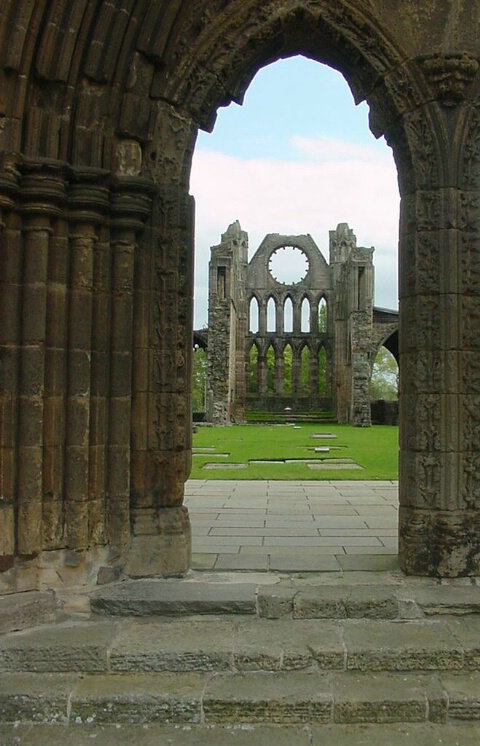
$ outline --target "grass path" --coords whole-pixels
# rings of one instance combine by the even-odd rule
[[[304,424],[297,426],[284,424],[280,425],[236,425],[229,427],[200,427],[193,437],[193,464],[190,479],[249,480],[396,480],[398,476],[398,428],[390,426],[374,426],[370,428],[358,428],[346,425],[327,425]],[[313,438],[320,434],[332,434],[337,437],[330,439]],[[307,459],[315,466],[322,464],[322,468],[310,468]],[[215,468],[205,468],[205,464],[215,464]],[[318,451],[314,448],[328,448],[328,451]],[[271,463],[257,463],[263,459]],[[355,469],[352,465],[363,467]]]

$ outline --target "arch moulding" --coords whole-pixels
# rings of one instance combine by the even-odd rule
[[[479,219],[480,154],[478,4],[473,0],[447,4],[438,0],[421,13],[414,3],[400,16],[386,0],[363,2],[315,0],[198,0],[107,2],[5,0],[0,15],[0,450],[1,465],[0,552],[1,584],[7,590],[108,581],[123,576],[182,574],[190,563],[190,523],[183,501],[183,484],[190,470],[190,360],[192,344],[193,204],[187,189],[197,128],[212,129],[218,107],[240,100],[258,68],[281,57],[300,53],[341,70],[356,100],[368,100],[373,134],[387,136],[397,163],[402,200],[400,235],[400,363],[401,367],[400,564],[408,574],[478,575],[480,558],[479,335],[480,314]]]

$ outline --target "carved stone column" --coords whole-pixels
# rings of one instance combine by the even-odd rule
[[[280,396],[284,394],[285,386],[285,368],[284,351],[282,350],[275,349],[274,383],[275,394]]]
[[[267,357],[265,351],[261,350],[263,351],[259,351],[257,367],[258,394],[261,396],[265,396],[267,392]]]
[[[0,535],[0,573],[13,566],[16,540],[15,531],[16,469],[16,436],[18,409],[20,322],[21,296],[21,265],[19,261],[19,232],[14,213],[19,174],[12,171],[3,170],[0,174],[0,418],[0,524],[2,528]]]
[[[134,364],[134,391],[131,518],[133,534],[125,572],[132,576],[153,575],[181,575],[190,567],[191,549],[191,529],[187,508],[183,506],[184,483],[190,471],[191,427],[191,387],[192,313],[193,201],[180,189],[158,195],[154,205],[151,232],[144,235],[139,253],[140,277],[149,266],[149,283],[138,299],[142,308],[135,317],[134,342],[135,354],[148,361],[147,369],[142,370]]]
[[[310,343],[309,346],[310,355],[309,366],[309,373],[308,390],[310,395],[316,397],[317,400],[320,394],[319,389],[319,354],[318,345],[315,343]]]
[[[75,169],[71,176],[69,192],[69,228],[68,301],[68,309],[60,291],[66,279],[61,277],[65,269],[60,263],[57,290],[59,318],[68,318],[67,328],[68,344],[66,382],[66,401],[64,442],[57,437],[52,444],[52,451],[65,451],[64,497],[65,501],[65,530],[68,547],[76,550],[85,549],[92,543],[92,536],[99,540],[104,539],[105,509],[105,470],[99,467],[105,463],[98,451],[105,448],[105,407],[98,408],[98,362],[99,348],[107,342],[108,336],[99,341],[99,333],[102,322],[98,317],[97,297],[98,265],[101,255],[97,256],[98,228],[105,219],[109,204],[109,195],[105,174],[95,169]],[[62,364],[62,329],[58,329],[58,339],[52,341],[57,352],[54,361],[59,378]],[[55,430],[60,431],[60,422]]]
[[[465,55],[452,55],[447,58],[437,57],[421,61],[423,71],[435,94],[436,102],[406,117],[406,133],[413,156],[413,178],[404,183],[401,212],[400,265],[400,418],[401,423],[399,553],[401,567],[409,574],[447,576],[478,575],[480,570],[480,196],[480,119],[477,107],[463,100],[478,69],[478,62]]]
[[[132,393],[133,339],[133,309],[135,262],[137,246],[137,236],[150,212],[153,185],[138,176],[117,176],[113,184],[113,194],[111,204],[111,262],[112,272],[110,322],[110,392],[108,426],[108,469],[107,478],[108,508],[107,515],[109,540],[115,545],[129,545],[131,523],[130,509],[131,489]]]
[[[44,403],[46,379],[46,348],[48,323],[47,304],[47,287],[50,238],[53,232],[52,219],[61,217],[66,197],[66,183],[59,164],[39,164],[26,162],[21,165],[22,174],[21,191],[23,215],[23,280],[19,415],[18,428],[18,504],[17,553],[22,556],[37,555],[44,546],[43,526],[44,464],[45,431],[44,416]]]
[[[297,396],[301,390],[301,360],[300,351],[297,345],[292,345],[292,395]]]
[[[267,332],[267,304],[264,298],[262,297],[259,303],[258,331],[258,335],[263,338]]]

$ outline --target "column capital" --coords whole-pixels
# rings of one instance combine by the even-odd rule
[[[470,93],[473,88],[473,84],[479,72],[480,66],[478,59],[464,51],[447,52],[418,57],[418,62],[425,78],[436,100],[444,107],[454,107],[470,97]]]
[[[73,167],[69,175],[68,198],[69,217],[72,221],[96,224],[103,222],[109,210],[110,204],[109,181],[109,172],[103,169],[84,167]]]
[[[0,211],[12,209],[16,205],[16,200],[19,190],[19,173],[13,169],[9,169],[2,163],[3,167],[0,173]]]
[[[23,158],[18,165],[21,174],[20,181],[20,197],[22,201],[22,208],[23,212],[32,216],[55,217],[60,217],[66,201],[67,175],[67,163],[50,159],[31,159]]]
[[[155,185],[151,180],[138,176],[116,175],[111,182],[111,212],[112,226],[118,230],[132,230],[136,233],[142,230],[151,210],[152,196],[155,190]]]

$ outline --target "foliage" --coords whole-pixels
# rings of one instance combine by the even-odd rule
[[[247,386],[249,392],[254,393],[258,391],[258,348],[253,344],[249,354],[247,370]],[[291,345],[287,344],[284,350],[283,357],[284,394],[288,394],[292,392],[293,372],[293,354]],[[307,347],[303,347],[300,358],[300,389],[302,393],[310,393],[310,351]],[[267,372],[267,391],[270,395],[275,393],[275,350],[271,344],[267,350],[266,358]],[[326,353],[322,347],[319,354],[318,372],[319,376],[319,395],[326,395]]]
[[[200,427],[193,437],[194,455],[191,477],[196,479],[245,480],[390,480],[398,479],[398,428],[394,426],[374,426],[370,428],[358,428],[347,425],[321,425],[308,423],[297,426],[286,424],[270,425],[237,425],[226,427]],[[339,469],[313,470],[298,459],[324,460],[335,459],[348,457],[364,468],[360,470],[345,470]],[[218,468],[206,471],[202,468],[205,463],[214,462],[247,464],[252,460],[278,461],[278,463],[250,463],[247,469]],[[333,440],[312,439],[312,433],[329,432],[338,436]],[[228,457],[217,458],[215,451],[199,452],[213,447],[220,453],[228,453]],[[314,448],[319,445],[331,447],[328,453],[315,452]]]
[[[258,349],[254,343],[250,349],[248,361],[247,382],[247,390],[251,393],[256,393],[258,390]]]
[[[319,304],[318,321],[318,331],[322,333],[327,332],[327,305],[325,299],[322,298]]]
[[[375,359],[373,367],[370,388],[370,397],[373,401],[381,399],[386,400],[394,400],[398,399],[398,367],[395,358],[385,347],[381,347]]]

